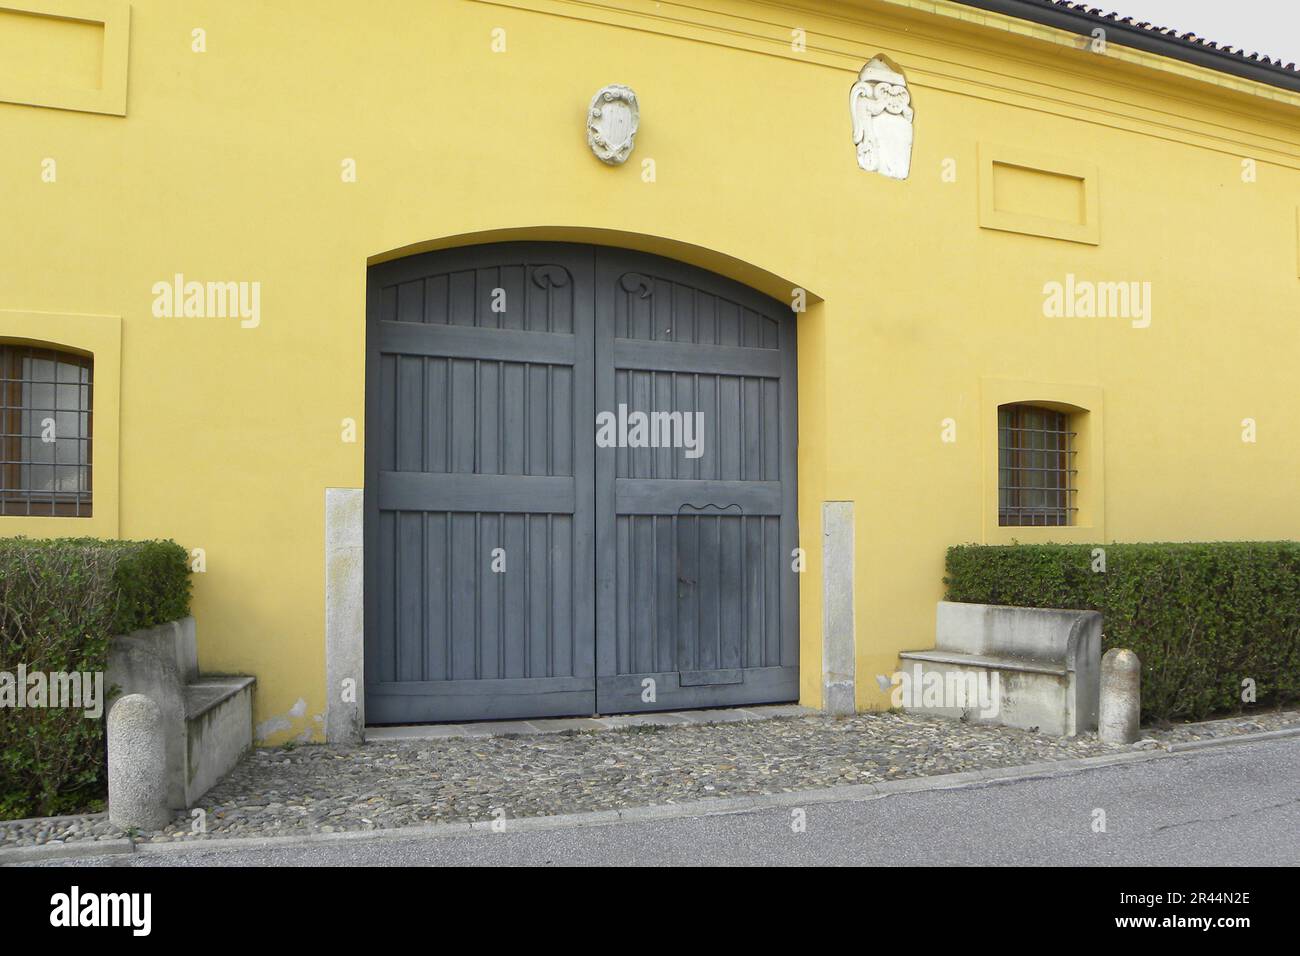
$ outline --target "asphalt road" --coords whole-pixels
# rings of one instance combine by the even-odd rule
[[[1002,865],[1300,865],[1300,737],[1227,746],[1167,758],[958,789],[902,793],[867,800],[807,806],[805,831],[795,832],[793,810],[783,807],[734,814],[534,831],[481,832],[383,840],[226,849],[191,847],[183,851],[60,861],[57,865],[148,866],[582,865]]]

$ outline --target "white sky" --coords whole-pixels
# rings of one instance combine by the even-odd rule
[[[1300,62],[1300,3],[1295,0],[1089,0],[1087,5],[1183,32],[1193,32],[1216,42],[1242,48],[1248,53],[1255,52],[1282,59],[1283,63]]]

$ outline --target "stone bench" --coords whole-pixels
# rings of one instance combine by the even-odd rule
[[[1102,620],[1100,612],[938,602],[935,648],[900,653],[903,678],[912,690],[912,703],[904,705],[907,711],[959,717],[972,721],[1031,729],[1056,736],[1074,736],[1097,728]],[[968,691],[984,681],[996,694],[992,714],[982,712]],[[941,703],[925,697],[925,687],[945,689]],[[964,707],[959,692],[967,691]],[[960,689],[955,699],[951,689]]]
[[[239,762],[252,745],[252,697],[255,679],[247,676],[205,676],[198,673],[196,627],[193,617],[113,638],[109,645],[107,683],[116,690],[114,700],[130,694],[142,694],[154,702],[161,712],[165,732],[168,805],[173,809],[188,809]]]

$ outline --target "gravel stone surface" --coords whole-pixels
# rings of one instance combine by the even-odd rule
[[[1240,735],[1300,727],[1300,711],[1279,711],[1259,712],[1249,715],[1195,723],[1174,724],[1161,728],[1144,726],[1140,739],[1153,739],[1163,745],[1215,739]]]
[[[1101,755],[1131,749],[1104,745],[1093,735],[1061,739],[1010,728],[979,726],[933,717],[878,712],[837,719],[819,714],[737,723],[651,727],[544,735],[381,741],[350,747],[315,745],[254,750],[202,802],[206,832],[196,833],[193,812],[179,814],[162,832],[126,834],[109,824],[106,814],[0,822],[0,848],[134,837],[137,843],[381,829],[453,821],[474,821],[581,812],[830,787]],[[1146,728],[1136,748],[1300,726],[1300,710],[1155,729]]]

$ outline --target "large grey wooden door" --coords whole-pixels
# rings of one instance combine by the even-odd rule
[[[636,421],[629,421],[627,443],[597,449],[597,703],[602,712],[674,709],[792,700],[798,697],[798,591],[790,554],[797,545],[796,507],[795,330],[791,309],[736,283],[665,258],[601,249],[596,258],[596,407],[630,417],[637,412],[650,414],[651,448],[635,441]],[[684,440],[689,416],[694,418],[693,447],[664,440],[676,425],[681,414]]]
[[[592,253],[586,246],[508,244],[439,252],[372,267],[368,285],[366,552],[366,718],[371,724],[593,713],[594,685],[592,364]]]
[[[797,699],[797,581],[789,565],[797,540],[795,501],[795,328],[789,308],[726,279],[666,259],[606,248],[549,243],[509,243],[433,253],[371,267],[368,286],[365,568],[366,716],[369,724],[623,712]],[[615,447],[598,447],[602,418],[615,418]],[[637,429],[636,412],[650,419],[655,435]]]

